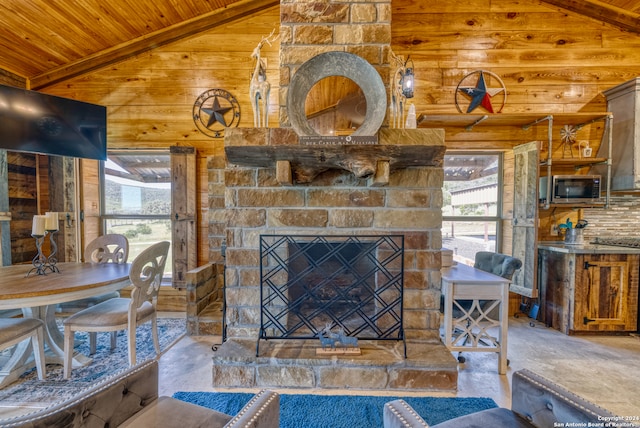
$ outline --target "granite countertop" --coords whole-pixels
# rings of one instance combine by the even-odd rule
[[[538,249],[574,254],[640,254],[640,248],[616,246],[598,244],[594,244],[586,242],[583,244],[566,244],[562,241],[542,241],[538,243]]]

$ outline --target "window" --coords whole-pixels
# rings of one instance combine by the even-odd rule
[[[461,152],[459,153],[447,153],[444,160],[443,211],[442,236],[443,246],[453,251],[455,260],[462,263],[473,264],[477,251],[499,251],[499,227],[501,216],[501,197],[502,157],[501,153],[477,152]]]
[[[171,178],[170,155],[169,151],[146,151],[129,150],[125,151],[110,151],[103,168],[103,205],[102,215],[105,233],[117,233],[125,235],[130,242],[129,261],[133,260],[140,252],[152,244],[164,240],[171,242]],[[171,250],[165,268],[165,280],[170,280],[172,271]]]

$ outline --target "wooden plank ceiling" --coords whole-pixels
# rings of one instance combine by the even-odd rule
[[[111,0],[58,1],[41,0],[3,0],[0,4],[0,68],[29,79],[32,89],[37,89],[99,68],[159,46],[279,4],[279,0]],[[578,13],[625,30],[640,33],[640,0],[545,0],[541,2],[571,13]],[[402,2],[411,2],[416,0],[393,0],[393,8],[402,7]]]
[[[3,0],[0,4],[0,68],[30,80],[32,90],[85,73],[157,47],[279,4],[279,0],[112,0],[58,1],[42,0]]]

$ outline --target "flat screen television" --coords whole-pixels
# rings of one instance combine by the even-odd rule
[[[0,149],[101,160],[106,160],[106,107],[10,86],[0,85]]]

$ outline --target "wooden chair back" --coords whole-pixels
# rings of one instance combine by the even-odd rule
[[[130,310],[134,311],[142,305],[146,301],[151,302],[155,309],[157,301],[157,297],[161,284],[170,245],[169,241],[162,241],[152,245],[141,252],[132,262],[129,276],[134,289],[132,289]]]
[[[84,258],[85,262],[96,263],[126,263],[128,258],[129,248],[128,240],[124,235],[118,234],[106,234],[96,238],[87,245],[84,254]]]

